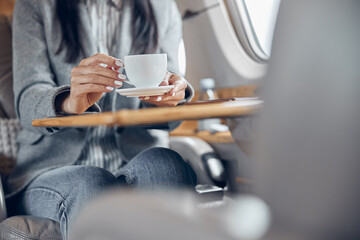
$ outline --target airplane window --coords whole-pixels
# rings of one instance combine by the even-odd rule
[[[274,29],[279,6],[281,0],[245,0],[246,7],[248,11],[251,22],[260,46],[263,51],[266,55],[266,56],[270,56],[271,51],[271,47]]]
[[[259,61],[265,61],[269,59],[271,52],[272,40],[280,3],[281,0],[228,0],[228,9],[236,32],[240,41],[249,55]]]

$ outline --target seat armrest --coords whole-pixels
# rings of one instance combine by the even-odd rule
[[[225,169],[221,160],[215,153],[213,148],[209,144],[202,140],[198,138],[194,137],[170,137],[170,148],[174,150],[180,154],[186,162],[190,164],[196,173],[198,182],[198,184],[206,184],[215,185],[223,188],[226,184],[226,176]]]
[[[1,222],[7,218],[7,214],[5,200],[5,196],[2,183],[1,178],[0,179],[0,222]]]

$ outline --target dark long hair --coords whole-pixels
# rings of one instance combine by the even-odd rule
[[[139,54],[154,53],[158,46],[158,36],[159,38],[158,28],[153,9],[150,0],[124,0],[124,4],[130,4],[132,11],[132,40],[133,38],[131,54]],[[59,47],[57,54],[63,51],[66,51],[66,62],[72,63],[76,61],[80,53],[83,49],[80,43],[79,26],[80,26],[79,15],[79,4],[80,0],[57,0],[56,12],[61,25],[61,29],[63,34],[63,38]]]

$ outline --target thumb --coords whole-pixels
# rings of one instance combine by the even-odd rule
[[[168,82],[164,80],[164,82],[163,80],[159,86],[168,86],[170,84]]]

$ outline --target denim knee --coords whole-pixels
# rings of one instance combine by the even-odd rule
[[[96,167],[88,166],[78,166],[70,172],[68,176],[71,181],[71,186],[73,188],[69,191],[69,195],[65,197],[65,201],[64,203],[66,214],[67,221],[65,226],[61,226],[61,228],[65,228],[67,229],[62,229],[62,233],[67,235],[71,229],[78,215],[82,210],[86,204],[96,197],[108,188],[117,184],[117,179],[109,172],[104,169]]]
[[[106,170],[98,167],[86,166],[78,166],[78,168],[73,170],[71,174],[72,184],[71,184],[73,188],[71,192],[77,195],[77,196],[84,195],[85,199],[93,195],[97,195],[98,193],[103,191],[117,183],[116,177]]]
[[[185,187],[192,187],[196,185],[196,175],[192,168],[188,165],[178,153],[172,150],[164,148],[152,148],[139,154],[128,163],[121,171],[120,179],[124,179],[126,183],[134,185],[139,188],[154,189],[175,189]]]

